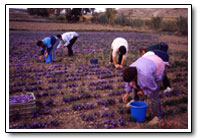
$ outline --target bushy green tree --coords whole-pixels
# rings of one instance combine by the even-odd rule
[[[67,8],[65,9],[66,13],[66,18],[68,22],[78,22],[83,15],[83,14],[92,13],[94,12],[95,8]]]
[[[105,15],[107,16],[109,23],[109,24],[113,24],[114,22],[115,16],[117,12],[115,8],[106,8]]]

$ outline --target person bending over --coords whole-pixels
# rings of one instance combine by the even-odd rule
[[[159,122],[162,118],[162,112],[160,98],[159,94],[160,90],[160,83],[162,80],[164,73],[166,64],[161,58],[154,54],[151,54],[144,57],[141,57],[131,64],[128,68],[124,69],[123,74],[123,79],[125,82],[125,89],[126,93],[123,97],[123,102],[126,103],[129,95],[132,90],[134,90],[134,100],[139,100],[138,96],[145,94],[150,99],[151,103],[151,107],[152,113],[154,117],[148,124],[153,125]]]
[[[123,38],[119,37],[115,39],[114,39],[111,45],[111,50],[112,50],[110,59],[110,63],[113,63],[116,69],[117,68],[123,68],[124,66],[125,61],[127,57],[128,51],[128,42]],[[118,64],[116,58],[118,54]]]
[[[52,54],[52,61],[55,62],[56,58],[56,49],[59,43],[58,38],[55,36],[49,36],[51,37],[46,37],[42,40],[40,40],[35,44],[40,47],[41,51],[39,58],[40,60],[44,57],[42,56],[48,57],[48,55]]]
[[[67,47],[68,49],[68,56],[73,56],[73,52],[72,47],[74,43],[75,43],[79,36],[79,34],[75,32],[64,32],[66,33],[61,34],[63,35],[59,34],[56,36],[59,38],[60,42],[57,48],[63,47],[61,48]]]
[[[168,46],[167,43],[161,42],[162,43],[158,43],[151,46],[146,47],[148,48],[142,47],[139,49],[140,55],[141,56],[151,54],[153,53],[157,55],[163,59],[163,61],[168,62],[169,62],[169,58],[168,54],[166,57],[165,52],[166,54],[168,50]],[[165,73],[165,74],[163,78],[164,93],[166,92],[170,92],[174,89],[171,86],[169,79],[166,72]]]

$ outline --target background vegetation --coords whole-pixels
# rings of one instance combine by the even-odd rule
[[[166,15],[161,14],[153,15],[148,15],[148,17],[140,16],[143,15],[138,13],[138,16],[136,16],[137,12],[135,12],[135,15],[130,15],[133,14],[134,8],[133,11],[121,12],[118,10],[114,8],[106,8],[105,12],[97,12],[96,13],[95,8],[28,8],[26,12],[31,16],[37,16],[37,21],[41,18],[43,19],[39,21],[43,21],[45,19],[49,21],[47,22],[53,22],[57,23],[57,22],[77,24],[84,23],[84,24],[95,25],[99,24],[105,26],[109,26],[114,27],[119,26],[119,28],[124,28],[124,27],[129,29],[131,28],[137,31],[145,32],[145,31],[149,30],[153,32],[155,32],[180,35],[185,36],[187,36],[188,32],[188,17],[183,14],[177,14],[176,16],[170,17],[172,15],[168,15],[170,16],[166,18],[167,12]],[[25,21],[29,18],[24,18]],[[169,9],[168,12],[169,14]]]

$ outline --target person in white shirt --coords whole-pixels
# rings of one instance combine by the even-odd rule
[[[72,47],[75,42],[79,36],[79,34],[75,32],[64,32],[66,33],[61,34],[63,35],[59,34],[56,36],[59,38],[60,42],[57,48],[63,47],[61,48],[67,47],[68,49],[68,54],[69,56],[73,56],[73,52]]]
[[[124,38],[120,37],[119,37],[115,39],[114,39],[111,45],[111,49],[112,51],[110,61],[110,63],[113,63],[116,69],[117,68],[123,68],[123,66],[125,62],[128,52],[128,43]],[[119,55],[118,60],[118,64],[116,60],[117,55]]]

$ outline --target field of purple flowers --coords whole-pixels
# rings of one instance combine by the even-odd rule
[[[67,49],[57,49],[57,61],[53,63],[47,63],[37,60],[40,50],[36,45],[37,40],[41,39],[47,36],[55,35],[63,32],[45,31],[9,31],[9,96],[15,96],[29,92],[33,92],[36,98],[36,109],[29,118],[24,118],[20,115],[13,116],[9,118],[9,125],[11,129],[28,129],[33,128],[52,129],[109,129],[120,129],[135,128],[139,129],[152,128],[187,128],[187,104],[188,100],[187,91],[188,87],[187,82],[187,72],[188,68],[187,55],[187,51],[179,49],[175,51],[169,47],[170,62],[171,66],[167,68],[168,75],[172,85],[174,87],[174,91],[170,93],[160,93],[164,115],[163,123],[153,126],[148,126],[147,122],[153,118],[149,106],[145,122],[141,123],[137,123],[131,117],[130,110],[126,109],[122,99],[124,93],[124,84],[122,78],[122,70],[115,69],[111,66],[106,66],[110,58],[110,43],[118,36],[126,38],[129,44],[129,52],[126,64],[128,66],[139,57],[138,51],[139,47],[146,46],[162,41],[159,35],[155,34],[147,33],[121,32],[79,32],[80,36],[73,47],[75,55],[72,57],[67,57]],[[172,46],[180,44],[187,47],[187,42],[180,42],[175,39],[167,43]],[[97,58],[99,63],[97,67],[90,65],[90,59]],[[140,99],[149,103],[148,97],[144,95]],[[10,104],[18,101],[11,100]],[[130,95],[129,101],[132,95]]]

